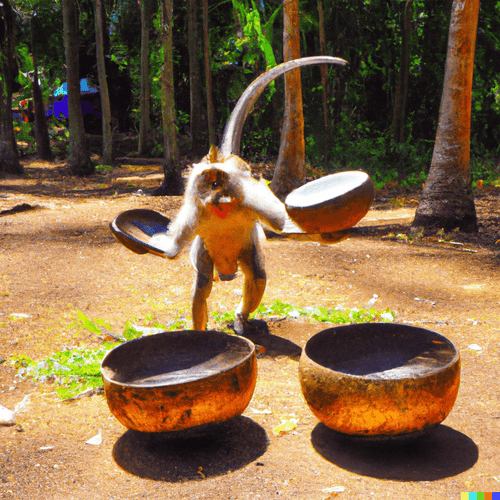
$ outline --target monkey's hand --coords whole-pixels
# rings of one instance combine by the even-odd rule
[[[181,244],[168,233],[158,233],[150,237],[149,244],[162,252],[166,257],[170,259],[174,259],[178,255],[182,248],[184,244]]]
[[[185,201],[175,220],[168,226],[168,231],[154,234],[149,240],[149,244],[161,252],[161,256],[171,259],[175,258],[186,244],[192,240],[196,233],[198,215],[194,203],[188,203]]]

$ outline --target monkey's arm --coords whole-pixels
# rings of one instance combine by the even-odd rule
[[[241,205],[254,211],[259,215],[259,220],[272,229],[279,232],[283,231],[287,217],[285,206],[271,191],[263,180],[258,181],[251,177],[247,177],[242,183],[244,197]]]
[[[192,240],[196,233],[198,217],[196,208],[186,203],[182,207],[173,223],[169,227],[167,233],[158,233],[152,236],[149,243],[163,252],[167,258],[174,259],[180,252],[186,243]]]

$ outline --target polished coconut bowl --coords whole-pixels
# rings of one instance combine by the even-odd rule
[[[109,352],[102,362],[101,370],[108,406],[115,417],[129,429],[146,432],[177,431],[224,421],[241,414],[250,402],[254,391],[257,375],[255,345],[247,339],[212,331],[173,331],[140,338],[120,345]]]
[[[155,211],[147,209],[132,209],[120,213],[110,224],[110,229],[115,238],[126,247],[136,253],[141,254],[150,253],[162,257],[166,257],[162,250],[150,244],[151,237],[157,234],[168,232],[168,227],[170,223],[170,219]]]
[[[374,184],[368,174],[360,171],[348,171],[329,175],[308,183],[291,192],[285,200],[285,206],[291,220],[296,224],[306,233],[328,233],[341,231],[352,227],[364,217],[370,208],[374,198]]]
[[[299,376],[304,397],[311,410],[325,425],[338,432],[350,435],[376,437],[392,437],[409,435],[427,430],[443,421],[452,409],[458,393],[460,377],[460,359],[458,351],[450,341],[438,333],[424,329],[400,324],[370,323],[335,327],[319,332],[309,340],[303,350],[299,365]]]

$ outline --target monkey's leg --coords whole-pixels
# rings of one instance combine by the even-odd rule
[[[213,262],[206,249],[201,238],[197,236],[192,245],[190,255],[191,261],[196,273],[193,289],[192,302],[192,307],[193,329],[198,330],[206,330],[208,318],[207,300],[211,292],[213,281],[213,277],[214,267]]]
[[[244,281],[243,298],[236,311],[235,316],[234,331],[241,336],[250,326],[248,322],[249,314],[257,309],[262,299],[266,285],[265,260],[258,233],[259,228],[256,227],[252,236],[252,247],[244,251],[239,260],[240,267],[245,277]]]

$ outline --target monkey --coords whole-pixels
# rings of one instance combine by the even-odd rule
[[[192,242],[190,256],[195,272],[192,301],[193,326],[195,330],[205,330],[208,322],[207,300],[212,290],[215,270],[219,280],[228,281],[234,279],[239,267],[244,275],[243,297],[235,312],[234,331],[241,335],[253,327],[248,320],[250,313],[256,310],[264,294],[266,283],[266,276],[262,243],[265,237],[262,225],[276,232],[282,232],[288,218],[285,205],[274,195],[263,180],[253,176],[249,165],[238,156],[243,125],[255,101],[269,83],[283,73],[308,65],[327,64],[346,65],[346,60],[328,56],[314,56],[289,61],[270,69],[258,77],[243,93],[232,112],[225,129],[219,150],[214,145],[200,163],[194,164],[187,183],[183,204],[167,231],[154,234],[149,238],[149,246],[137,253],[147,252],[154,248],[154,254],[174,260],[187,242]],[[136,251],[140,242],[136,240],[130,248]],[[120,236],[119,241],[128,246]],[[336,237],[331,242],[340,240]]]
[[[224,159],[214,146],[208,155],[199,164],[194,164],[186,188],[183,205],[166,233],[157,233],[151,237],[150,244],[163,251],[166,257],[172,259],[176,257],[187,242],[192,241],[190,257],[195,273],[192,301],[193,329],[206,330],[208,318],[207,300],[212,289],[214,269],[221,281],[229,281],[235,278],[239,267],[244,275],[243,297],[235,312],[234,331],[241,336],[251,327],[248,321],[249,314],[254,311],[260,303],[266,287],[265,261],[262,243],[265,238],[262,224],[275,231],[282,231],[287,217],[285,206],[271,191],[263,180],[254,177],[248,164],[237,155],[230,155]]]

